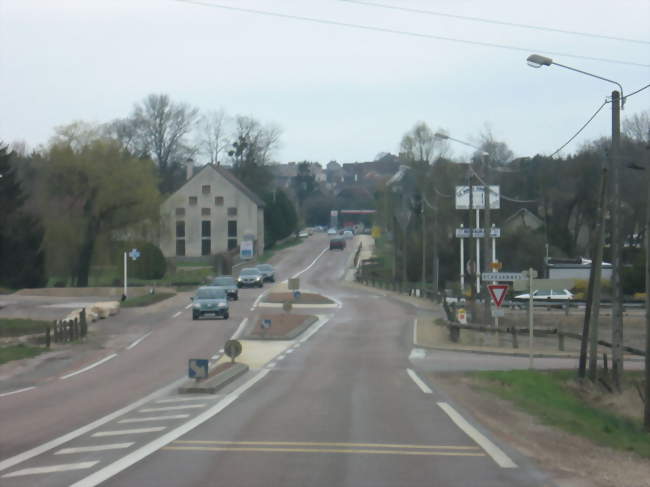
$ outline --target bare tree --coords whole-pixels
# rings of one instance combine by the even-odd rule
[[[433,132],[426,123],[421,121],[416,123],[412,129],[403,136],[400,145],[400,157],[407,162],[431,164],[440,157],[444,157],[448,151],[448,144],[445,140],[435,137]]]
[[[228,118],[223,108],[218,110],[211,111],[202,116],[199,122],[199,128],[198,143],[203,154],[206,155],[210,164],[220,165],[222,155],[230,144],[229,139],[226,134]]]
[[[650,111],[645,111],[627,118],[623,122],[623,133],[628,137],[636,141],[643,142],[650,142]]]
[[[479,144],[480,150],[485,152],[489,155],[487,157],[490,162],[495,165],[506,164],[512,161],[514,157],[514,153],[509,148],[505,142],[499,141],[495,138],[489,126],[486,127],[479,137]]]

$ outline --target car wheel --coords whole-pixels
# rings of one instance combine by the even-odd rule
[[[263,283],[259,283],[258,287],[261,288],[263,287]]]
[[[193,313],[192,318],[192,320],[197,320],[199,316],[195,313]]]
[[[225,320],[229,319],[229,313],[227,312],[223,315],[223,319]]]

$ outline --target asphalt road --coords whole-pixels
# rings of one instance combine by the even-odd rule
[[[501,444],[436,388],[436,383],[424,382],[417,372],[425,356],[411,360],[413,321],[419,311],[411,306],[382,296],[376,291],[348,287],[341,281],[354,246],[343,252],[324,251],[328,237],[316,234],[302,245],[289,250],[278,267],[281,280],[303,270],[301,288],[320,292],[338,301],[341,307],[312,310],[321,320],[272,359],[213,396],[177,396],[171,388],[131,404],[183,375],[189,357],[211,356],[251,310],[258,291],[246,290],[227,321],[192,322],[183,295],[148,319],[152,333],[130,350],[104,351],[119,354],[115,358],[68,379],[52,378],[25,392],[0,398],[1,459],[0,484],[4,486],[108,485],[113,486],[194,486],[217,485],[240,486],[274,485],[291,486],[541,486],[552,485],[524,456]],[[105,416],[103,420],[52,442],[55,438]]]

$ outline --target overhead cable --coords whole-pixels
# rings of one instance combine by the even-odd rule
[[[538,52],[549,55],[609,63],[649,68],[650,64],[640,63],[616,59],[595,57],[560,52],[540,50],[536,48],[524,47],[480,41],[476,41],[437,35],[398,30],[368,25],[350,23],[325,19],[295,15],[263,10],[237,7],[199,0],[171,0],[175,2],[220,9],[279,18],[336,26],[350,28],[422,38],[445,41],[468,45],[485,47],[524,52]]]
[[[625,96],[626,99],[650,87],[650,84],[649,84]]]
[[[420,9],[404,7],[374,2],[358,0],[336,0],[341,2],[362,5],[407,12],[423,14],[460,20],[505,26],[526,29],[557,33],[616,41],[643,44],[650,44],[650,41],[591,33],[567,30],[534,25],[502,21],[498,20],[479,17],[467,16],[452,14],[425,9]]]
[[[589,119],[568,141],[555,151],[549,156],[551,158],[557,154],[562,150],[578,136],[589,124],[595,118],[605,105],[609,103],[606,99],[603,103]]]

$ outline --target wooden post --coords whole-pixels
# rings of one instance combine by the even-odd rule
[[[50,348],[51,338],[51,332],[50,325],[46,325],[45,328],[45,338],[46,348]]]

